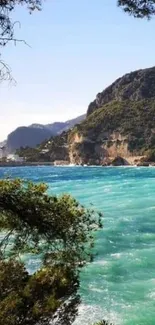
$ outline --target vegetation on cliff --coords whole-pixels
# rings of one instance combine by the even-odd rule
[[[68,149],[68,144],[67,146],[68,138],[68,133],[63,131],[62,135],[53,137],[49,138],[51,139],[46,140],[39,145],[35,148],[27,147],[20,147],[22,148],[16,150],[16,152],[20,157],[24,157],[26,162],[35,162],[40,161],[40,162],[44,161],[49,162],[47,161],[64,160],[69,160]]]
[[[39,146],[35,147],[37,148],[25,147],[26,148],[22,147],[21,148],[16,150],[16,154],[20,156],[20,157],[24,157],[25,158],[25,162],[31,162],[46,161],[46,162],[50,161],[50,156],[48,152],[42,153],[42,152]]]
[[[77,125],[69,131],[65,132],[61,135],[50,139],[50,141],[46,141],[32,151],[29,148],[29,155],[26,150],[19,150],[19,154],[25,156],[27,160],[32,161],[32,157],[42,161],[67,160],[76,163],[102,163],[103,159],[111,154],[110,148],[116,147],[113,151],[113,158],[118,155],[126,158],[125,154],[138,156],[147,154],[148,156],[155,148],[155,68],[140,70],[127,74],[117,80],[110,86],[101,93],[97,95],[96,100],[89,105],[86,119],[81,123]],[[121,152],[118,150],[121,146]],[[152,154],[151,159],[154,159]]]
[[[150,99],[144,99],[140,101],[132,101],[128,100],[119,102],[120,101],[113,101],[96,110],[92,114],[88,116],[86,120],[78,126],[76,127],[76,131],[86,137],[96,142],[108,142],[110,147],[113,140],[112,135],[115,131],[119,133],[126,138],[127,144],[128,142],[128,147],[131,152],[138,152],[143,153],[147,150],[151,149],[155,147],[155,97]],[[117,140],[118,144],[119,146],[119,140]]]
[[[96,98],[93,102],[92,101],[88,107],[87,115],[89,115],[96,110],[102,107],[103,105],[112,101],[117,101],[119,102],[128,100],[136,102],[144,99],[148,99],[155,98],[155,67],[151,67],[153,68],[142,69],[134,71],[130,73],[128,73],[123,76],[119,78],[109,86],[101,92],[97,94]]]

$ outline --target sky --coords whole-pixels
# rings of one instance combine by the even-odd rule
[[[16,86],[5,83],[0,83],[0,96],[1,100],[0,117],[0,141],[4,140],[9,132],[13,131],[17,127],[23,125],[27,126],[33,123],[39,123],[44,124],[56,121],[64,121],[85,113],[90,102],[95,99],[96,94],[112,83],[115,79],[131,71],[142,68],[150,67],[155,65],[155,18],[150,21],[133,19],[116,6],[117,0],[44,0],[42,12],[36,12],[30,15],[26,9],[17,8],[13,14],[13,19],[21,23],[15,25],[16,38],[24,39],[30,46],[26,46],[24,43],[10,44],[2,50],[2,59],[11,67],[13,76],[17,82]]]

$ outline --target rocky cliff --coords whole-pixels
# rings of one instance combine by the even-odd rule
[[[96,100],[89,105],[86,119],[71,130],[55,138],[52,138],[50,142],[44,144],[49,153],[51,161],[56,160],[67,160],[71,163],[78,164],[109,164],[113,159],[117,165],[115,158],[119,156],[124,159],[124,163],[131,162],[133,163],[149,153],[150,157],[155,157],[155,67],[129,73],[115,81],[115,82],[101,93],[97,95]],[[153,152],[152,156],[149,152]]]
[[[114,101],[104,105],[99,109],[98,109],[88,116],[86,120],[70,132],[69,138],[72,155],[72,164],[75,160],[83,158],[84,163],[97,164],[103,164],[114,159],[115,157],[120,156],[130,161],[133,157],[146,155],[149,150],[153,150],[155,146],[155,99],[150,99],[144,100],[135,102],[127,100],[122,102]],[[79,137],[83,140],[80,143],[75,140]]]
[[[155,96],[155,67],[144,69],[139,70],[126,74],[122,77],[118,79],[108,87],[104,90],[102,92],[98,93],[95,100],[89,104],[88,108],[87,115],[89,115],[97,109],[101,107],[105,104],[108,103],[113,100],[121,102],[121,101],[128,100],[135,102],[139,101],[143,99],[147,99],[154,98]]]

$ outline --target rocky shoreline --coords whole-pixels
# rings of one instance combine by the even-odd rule
[[[51,162],[38,162],[40,161],[36,162],[18,162],[14,161],[12,162],[8,161],[10,162],[0,162],[0,167],[19,167],[34,166],[52,166],[55,164]]]
[[[102,163],[90,164],[72,164],[68,161],[63,160],[59,161],[47,162],[40,161],[34,162],[22,162],[12,161],[4,162],[0,162],[0,167],[24,167],[28,166],[32,167],[39,166],[89,166],[87,167],[95,166],[108,167],[127,166],[144,167],[155,166],[155,163],[153,162],[145,161],[144,158],[142,159],[133,160],[133,159],[130,161],[125,159],[121,157],[117,157],[112,160],[109,160]]]

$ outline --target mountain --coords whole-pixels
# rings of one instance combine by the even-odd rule
[[[23,126],[19,127],[9,134],[5,143],[8,152],[12,152],[21,147],[35,147],[46,139],[48,139],[52,136],[54,136],[60,134],[65,130],[67,130],[74,126],[76,124],[82,121],[85,117],[85,115],[81,115],[81,116],[65,122],[57,122],[50,124],[45,125],[37,124],[33,124],[27,127]]]
[[[87,115],[89,115],[93,112],[99,108],[101,108],[103,105],[115,100],[116,101],[122,101],[129,100],[133,102],[135,102],[139,101],[143,99],[147,99],[154,98],[155,96],[155,67],[144,69],[139,70],[126,74],[122,77],[118,79],[108,87],[100,93],[97,94],[96,98],[93,102],[92,101],[88,107]]]
[[[61,134],[61,133],[70,129],[84,120],[86,116],[86,114],[84,114],[82,115],[77,117],[73,119],[69,120],[65,122],[56,122],[51,124],[47,124],[46,127],[50,129],[54,135],[56,135]]]
[[[8,135],[6,145],[9,152],[13,151],[21,147],[28,147],[26,146],[34,147],[39,144],[44,140],[49,138],[51,135],[51,131],[47,129],[43,126],[40,128],[31,126],[27,127],[21,126],[23,127],[19,127]]]
[[[66,161],[77,164],[108,164],[113,161],[116,166],[118,162],[116,158],[119,158],[119,162],[130,163],[134,163],[142,159],[146,159],[145,156],[154,157],[150,159],[155,159],[155,67],[143,69],[129,73],[118,79],[111,85],[97,95],[95,100],[88,106],[87,116],[85,120],[68,131],[64,132],[60,135],[53,138],[47,142],[45,141],[40,147],[40,151],[48,150],[48,159],[51,161]]]

